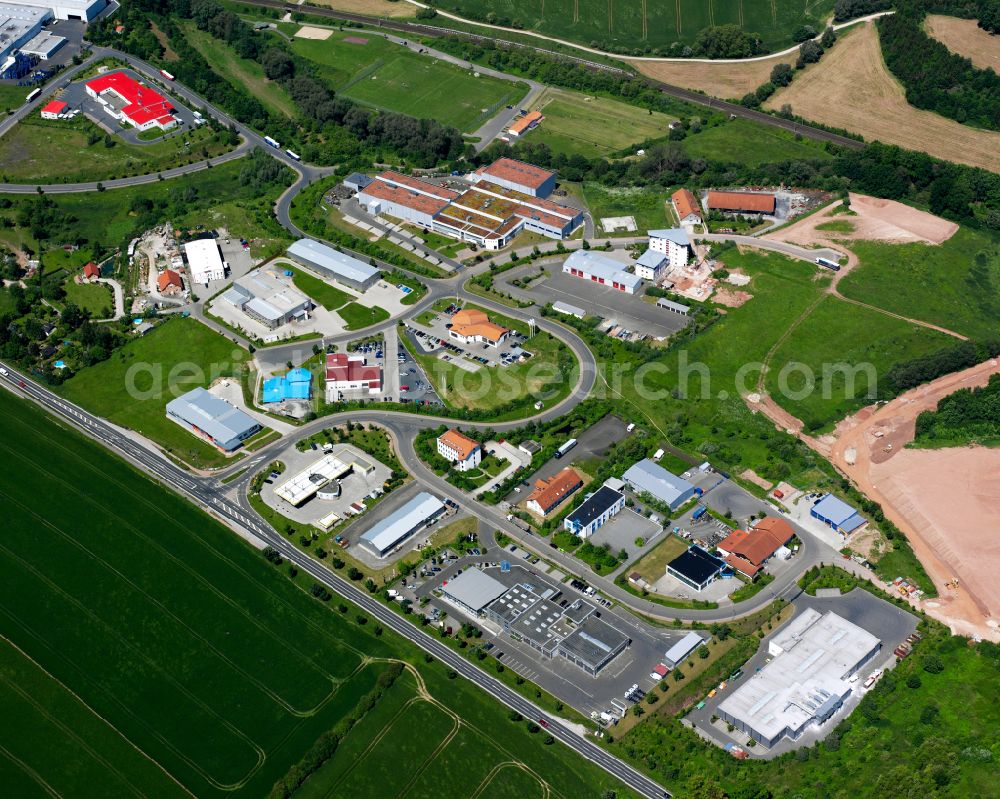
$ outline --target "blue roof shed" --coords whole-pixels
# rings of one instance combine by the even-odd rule
[[[822,521],[834,529],[845,534],[848,534],[864,524],[866,520],[851,506],[828,492],[821,499],[816,502],[810,511],[811,516]]]

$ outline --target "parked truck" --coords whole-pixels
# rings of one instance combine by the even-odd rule
[[[699,505],[692,514],[692,519],[697,520],[703,517],[707,512],[707,507],[703,505]]]
[[[572,438],[559,447],[555,454],[555,458],[559,459],[566,454],[576,446],[578,442],[575,438]]]

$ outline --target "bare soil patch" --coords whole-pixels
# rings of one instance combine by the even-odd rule
[[[960,388],[985,385],[991,374],[1000,373],[1000,362],[994,360],[945,377],[907,393],[881,407],[870,408],[838,424],[830,459],[868,496],[881,504],[887,517],[904,532],[941,596],[924,604],[927,610],[959,632],[1000,638],[1000,582],[995,577],[1000,564],[1000,538],[990,533],[1000,527],[1000,450],[970,447],[935,450],[906,449],[906,444],[912,441],[915,421],[920,412],[935,408],[939,400]]]
[[[386,0],[310,0],[313,4],[343,11],[389,18],[409,18],[415,15],[417,8],[408,2],[390,2]]]
[[[959,229],[957,224],[898,202],[852,193],[850,197],[852,216],[837,216],[841,206],[836,206],[826,214],[814,214],[771,234],[765,234],[764,238],[806,245],[829,245],[846,240],[863,240],[902,243],[922,242],[927,244],[938,245],[949,239]],[[818,229],[823,225],[831,223],[831,218],[849,220],[854,230],[848,231]]]
[[[755,90],[769,79],[772,70],[777,63],[794,64],[795,55],[786,55],[763,60],[741,63],[720,63],[626,60],[628,64],[642,74],[665,83],[703,92],[724,99],[738,99]]]
[[[761,487],[766,490],[770,490],[773,484],[769,481],[759,475],[751,469],[746,469],[739,475],[744,479]]]
[[[178,61],[179,57],[177,53],[173,51],[170,45],[169,40],[166,35],[152,20],[150,23],[151,31],[158,42],[163,48],[164,53],[163,57],[165,61]]]
[[[717,288],[715,293],[712,298],[713,302],[729,307],[737,308],[744,304],[753,297],[750,293],[743,291],[724,288]]]
[[[331,38],[332,31],[328,29],[310,26],[302,26],[293,34],[297,38],[316,40],[325,40]]]
[[[978,26],[977,21],[941,15],[929,15],[925,21],[925,28],[928,34],[940,41],[953,52],[970,59],[975,66],[982,69],[991,68],[1000,74],[1000,36],[990,34]]]
[[[790,86],[780,90],[767,101],[766,108],[776,110],[789,103],[795,113],[805,118],[851,130],[870,140],[879,140],[940,158],[1000,172],[1000,133],[975,129],[909,105],[902,88],[884,65],[875,27],[870,22],[858,25],[842,36],[822,60],[797,74]]]

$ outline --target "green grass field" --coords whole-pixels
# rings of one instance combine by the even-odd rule
[[[642,188],[609,188],[596,183],[588,183],[583,185],[583,193],[595,223],[596,237],[600,241],[617,236],[633,236],[638,234],[632,232],[619,230],[614,233],[604,233],[601,223],[601,218],[629,216],[634,217],[640,233],[650,229],[655,229],[673,226],[673,215],[666,203],[670,193],[656,189]]]
[[[74,303],[77,307],[90,312],[93,319],[107,318],[113,315],[114,301],[111,287],[104,284],[77,284],[74,280],[70,279],[65,282],[64,287],[66,294],[66,302]]]
[[[131,341],[105,361],[82,370],[63,384],[59,390],[68,399],[114,422],[146,435],[173,455],[193,466],[202,468],[223,465],[228,459],[202,439],[166,418],[164,408],[171,399],[198,386],[207,387],[215,378],[235,375],[249,356],[246,352],[195,320],[177,318],[160,325],[146,336]],[[129,389],[130,384],[135,389],[134,396]]]
[[[345,329],[350,330],[356,330],[373,325],[388,319],[390,315],[388,311],[378,306],[364,306],[356,302],[351,302],[337,309],[337,313],[345,323]]]
[[[663,577],[666,571],[666,565],[688,549],[689,545],[686,541],[674,535],[668,535],[637,562],[630,567],[629,572],[638,571],[647,581],[652,583]]]
[[[956,341],[944,334],[827,296],[792,333],[775,352],[766,383],[768,393],[784,408],[805,422],[808,429],[825,427],[872,402],[877,396],[877,381],[894,365],[952,346]],[[841,363],[850,366],[847,374],[836,367]],[[804,365],[802,370],[787,365],[794,363]],[[781,373],[782,367],[789,369],[783,380]]]
[[[323,733],[335,727],[374,685],[387,660],[410,662],[422,684],[405,672],[366,718],[348,734],[334,758],[304,787],[302,796],[350,795],[428,799],[459,785],[454,795],[471,796],[494,767],[506,762],[544,774],[555,799],[599,795],[608,788],[624,799],[634,795],[560,744],[547,746],[472,684],[449,678],[440,663],[427,663],[409,643],[368,623],[308,596],[309,579],[291,580],[217,522],[27,402],[0,393],[0,450],[9,467],[0,474],[6,529],[0,548],[0,698],[5,712],[0,734],[0,778],[8,796],[262,797]],[[406,767],[386,770],[386,763],[404,763]]]
[[[328,310],[333,310],[339,308],[353,299],[352,295],[339,289],[301,268],[294,267],[286,263],[282,267],[293,272],[293,282],[298,289]]]
[[[112,137],[115,146],[105,147],[103,131],[83,116],[70,120],[50,121],[31,115],[0,139],[0,170],[6,182],[70,182],[103,180],[152,173],[217,156],[233,148],[207,126],[169,136],[162,140],[140,145],[130,144],[118,137]],[[99,134],[101,138],[92,144],[88,144],[88,135]]]
[[[477,410],[496,410],[501,414],[498,418],[504,418],[505,408],[511,403],[523,403],[528,397],[542,402],[544,407],[550,407],[563,399],[577,380],[579,366],[566,346],[547,333],[541,332],[523,343],[524,349],[535,354],[527,362],[507,366],[489,367],[483,366],[475,371],[470,371],[432,355],[415,353],[430,382],[444,402],[451,408]],[[502,315],[490,312],[490,320],[515,329],[524,325],[509,324]],[[512,418],[524,416],[527,412],[523,406]]]
[[[844,295],[906,316],[933,323],[974,338],[995,337],[1000,318],[1000,234],[960,227],[955,235],[941,245],[909,244],[888,244],[856,240],[850,245],[860,260],[860,266],[854,269],[840,282],[839,289]]]
[[[833,12],[833,0],[814,0],[804,3],[800,0],[677,0],[673,2],[646,3],[640,0],[493,0],[455,0],[448,8],[483,21],[488,13],[493,13],[499,24],[511,25],[588,45],[612,45],[640,54],[648,48],[668,48],[675,42],[690,44],[701,30],[711,25],[736,24],[748,31],[759,33],[773,51],[792,44],[791,34],[800,25],[808,23],[818,26]]]
[[[610,155],[646,140],[665,137],[668,133],[668,125],[674,118],[658,112],[650,113],[648,110],[607,98],[586,95],[547,87],[530,108],[542,111],[545,117],[541,124],[525,136],[525,141],[546,143],[553,151],[569,155],[578,154],[590,158]]]
[[[420,118],[432,118],[467,132],[475,130],[487,117],[483,112],[503,104],[515,104],[525,95],[526,86],[482,75],[477,78],[470,72],[455,65],[417,54],[371,33],[362,31],[334,31],[327,40],[293,39],[292,50],[314,62],[321,75],[342,95],[368,106],[404,113]],[[367,40],[365,44],[345,42],[348,37]]]
[[[713,161],[737,163],[750,166],[800,159],[828,159],[832,157],[821,144],[804,138],[797,140],[792,132],[765,127],[743,119],[735,119],[713,127],[709,127],[696,134],[691,134],[683,140],[683,149],[693,158],[702,158]]]
[[[132,209],[137,200],[149,200],[178,226],[211,223],[235,223],[229,232],[254,238],[262,234],[280,236],[281,229],[273,219],[273,202],[280,190],[262,190],[240,183],[239,176],[246,163],[244,159],[239,160],[186,176],[144,185],[101,192],[47,195],[56,205],[66,225],[55,231],[55,244],[80,238],[86,241],[115,245],[145,229],[150,218],[137,215]],[[35,201],[30,195],[0,195],[0,199],[10,199],[12,207],[0,210],[0,243],[13,249],[28,246],[37,252],[45,250],[26,228],[18,227],[15,223],[19,206]],[[64,256],[60,247],[45,253],[46,262],[81,265],[80,252]],[[163,219],[162,215],[151,222],[150,227]]]

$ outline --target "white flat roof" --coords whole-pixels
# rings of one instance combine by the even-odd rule
[[[217,243],[213,238],[195,240],[184,244],[185,251],[191,272],[192,281],[200,283],[206,282],[205,276],[214,272],[224,271],[224,264]]]
[[[378,269],[353,257],[311,239],[300,239],[288,247],[287,252],[290,256],[298,257],[345,278],[360,283],[364,283],[380,273]]]
[[[703,643],[702,637],[695,632],[689,632],[686,636],[671,647],[665,654],[666,659],[675,664],[679,663],[684,660],[687,656]]]
[[[567,267],[578,269],[588,276],[592,275],[602,279],[607,282],[616,282],[634,289],[641,283],[641,279],[636,274],[625,272],[625,265],[605,255],[588,250],[575,250],[564,263],[564,272]]]
[[[478,612],[495,600],[507,592],[509,587],[477,568],[468,568],[460,575],[450,580],[442,589],[445,595],[466,606]]]
[[[326,454],[275,489],[275,495],[295,506],[299,505],[318,491],[320,487],[332,480],[339,479],[355,468],[359,471],[366,473],[372,469],[371,463],[359,457],[348,447],[341,448]]]
[[[832,699],[842,699],[851,692],[848,678],[881,643],[878,638],[833,612],[823,613],[809,607],[793,619],[785,630],[775,636],[768,646],[773,659],[745,682],[719,705],[719,710],[741,721],[769,740],[787,731],[795,735],[816,718],[821,707]]]
[[[387,517],[377,523],[361,536],[361,541],[367,544],[381,555],[387,552],[413,532],[421,524],[439,513],[445,506],[438,498],[427,492],[421,492],[403,506]]]

